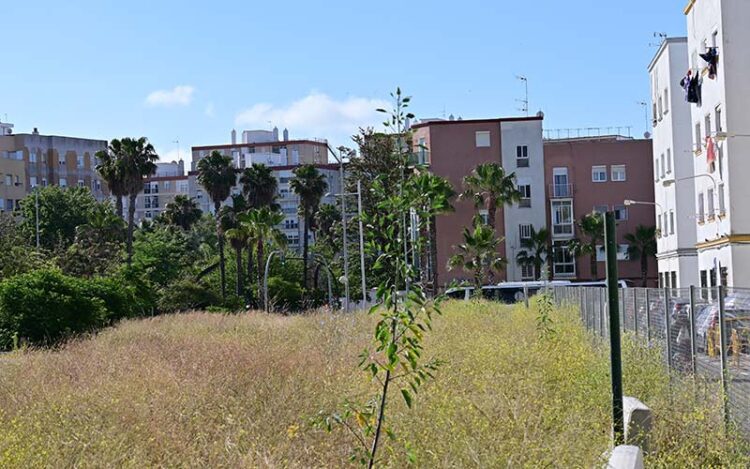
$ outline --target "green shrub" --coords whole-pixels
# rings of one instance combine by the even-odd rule
[[[157,304],[160,312],[171,313],[191,310],[196,309],[203,309],[221,302],[221,300],[209,287],[202,283],[198,282],[191,278],[183,278],[171,283],[160,290],[160,296]]]
[[[288,311],[292,311],[300,309],[302,305],[303,295],[303,290],[298,283],[285,280],[280,277],[272,277],[268,279],[268,291],[269,303],[273,309]]]
[[[135,289],[118,279],[110,278],[81,279],[65,275],[58,270],[52,269],[43,269],[9,278],[0,283],[0,349],[12,347],[13,336],[21,337],[33,344],[51,343],[72,334],[98,329],[119,319],[138,315],[140,311]]]
[[[88,289],[85,281],[64,275],[57,270],[39,270],[10,278],[0,283],[0,348],[6,349],[12,346],[14,334],[32,343],[39,344],[54,342],[70,334],[92,330],[104,325],[110,315],[103,300],[95,295],[94,291]]]

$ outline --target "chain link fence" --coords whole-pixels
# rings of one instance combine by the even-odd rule
[[[746,435],[750,438],[750,289],[720,287],[704,288],[691,287],[682,289],[668,288],[623,288],[619,289],[620,313],[620,328],[652,347],[658,347],[662,352],[664,363],[670,373],[686,374],[721,383],[725,398],[724,414],[727,420],[732,419]],[[566,287],[554,287],[554,298],[558,307],[566,306],[578,309],[583,323],[589,331],[604,338],[609,337],[609,321],[607,291],[604,287]]]

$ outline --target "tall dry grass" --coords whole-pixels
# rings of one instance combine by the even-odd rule
[[[371,339],[373,320],[362,313],[348,316],[319,313],[289,318],[258,313],[235,316],[196,313],[125,322],[94,337],[77,340],[56,351],[23,351],[0,357],[0,467],[345,467],[353,442],[341,429],[329,435],[308,424],[318,411],[335,409],[346,398],[366,399],[374,390],[357,367],[358,355]],[[388,411],[398,439],[385,442],[382,464],[394,467],[407,466],[406,450],[413,454],[419,467],[588,467],[598,464],[609,439],[608,361],[605,353],[582,329],[570,313],[555,313],[556,339],[542,341],[536,336],[534,311],[485,303],[450,303],[427,340],[426,350],[446,361],[437,378],[423,389],[410,412],[395,394]],[[688,392],[675,403],[657,354],[626,341],[626,389],[655,406],[656,420],[653,466],[707,465],[745,465],[743,445],[722,431],[717,401]]]

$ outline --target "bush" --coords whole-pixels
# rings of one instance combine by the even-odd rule
[[[46,344],[53,343],[72,334],[95,330],[121,318],[135,315],[135,292],[114,279],[100,279],[86,280],[64,275],[58,270],[44,269],[12,277],[0,283],[0,349],[6,349],[13,346],[14,337],[22,338],[33,344]]]
[[[190,278],[183,278],[171,283],[162,289],[158,303],[158,308],[160,312],[171,313],[191,310],[196,309],[203,309],[221,302],[221,299],[207,286]]]
[[[279,277],[272,277],[268,279],[268,290],[269,302],[272,308],[287,311],[292,311],[300,309],[302,305],[303,295],[303,290],[297,283],[285,280]]]

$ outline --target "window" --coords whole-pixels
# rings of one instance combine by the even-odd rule
[[[12,186],[13,182],[13,180],[12,175],[6,174],[5,177],[5,185],[8,186]]]
[[[188,192],[188,182],[186,181],[179,181],[177,187],[177,191],[184,194]]]
[[[556,241],[553,246],[553,256],[554,275],[569,276],[575,275],[575,259],[572,254],[566,241]]]
[[[553,168],[553,175],[552,196],[555,197],[572,197],[572,192],[570,184],[568,182],[568,168],[564,167],[559,167],[557,168]]]
[[[490,147],[490,131],[475,131],[475,141],[476,147]]]
[[[658,99],[658,119],[661,120],[663,116],[663,101],[661,96],[659,96]]]
[[[534,270],[534,265],[532,264],[522,264],[521,267],[521,276],[522,280],[533,280],[536,278]],[[524,252],[526,251],[521,251]]]
[[[709,219],[713,219],[715,214],[714,213],[714,191],[711,187],[707,191],[706,202],[707,200],[707,215]]]
[[[150,219],[152,218],[152,212],[150,211],[146,211],[145,214],[145,218]]]
[[[675,221],[674,215],[674,211],[670,209],[669,216],[669,229],[670,235],[673,235],[675,231],[674,221]]]
[[[521,146],[516,146],[516,159],[517,167],[521,168],[522,167],[529,167],[528,146],[525,145]]]
[[[169,190],[171,187],[171,182],[169,181],[164,181],[163,183],[163,187],[165,190]]]
[[[698,221],[699,223],[703,223],[705,221],[705,217],[704,194],[699,192],[698,197]]]
[[[592,166],[592,182],[607,182],[607,170],[606,166]]]
[[[33,151],[30,151],[29,156],[29,162],[32,163],[36,163],[37,161],[37,153]]]
[[[30,186],[33,188],[37,187],[37,177],[35,176],[30,176]]]
[[[488,211],[485,209],[481,209],[478,213],[484,225],[488,225],[489,223],[489,218]]]
[[[296,229],[300,226],[298,220],[294,219],[285,219],[284,224],[284,228],[287,229]]]
[[[67,179],[65,178],[60,178],[59,181],[59,186],[62,187],[67,187]]]
[[[700,122],[696,122],[695,127],[695,139],[694,144],[696,153],[700,153],[702,150],[702,141],[701,126]]]
[[[48,183],[46,178],[43,178],[42,181],[42,187],[47,187]]]
[[[615,215],[615,219],[619,221],[624,221],[628,219],[628,208],[624,205],[615,205],[614,208]]]
[[[658,156],[653,160],[655,161],[654,178],[655,181],[658,181],[660,177],[659,171],[660,167],[659,162],[659,158]]]
[[[553,236],[571,236],[573,233],[573,212],[572,201],[568,200],[553,200],[551,202],[552,232]]]
[[[712,130],[711,123],[711,116],[712,115],[708,114],[705,117],[705,129],[704,129],[706,138],[711,136],[711,128]]]
[[[672,271],[670,274],[671,278],[671,287],[674,288],[678,288],[677,281],[677,273],[676,271]]]
[[[609,210],[609,206],[607,205],[598,205],[594,206],[592,211],[595,213],[603,215]]]
[[[532,225],[530,224],[520,224],[519,227],[519,235],[521,240],[528,239],[530,239],[532,234]]]
[[[426,164],[427,160],[427,155],[426,140],[424,137],[420,137],[418,143],[417,156],[418,154],[418,164]]]
[[[3,212],[5,209],[5,202],[3,198],[0,198],[0,212]]]
[[[672,170],[672,158],[671,149],[667,149],[666,158],[666,163],[667,167],[666,172],[667,174],[671,174]]]
[[[614,182],[621,182],[626,181],[626,165],[613,165],[611,168],[611,180]]]
[[[662,223],[662,217],[660,213],[657,217],[657,235],[656,233],[657,238],[661,237],[663,236]]]
[[[669,111],[669,93],[668,88],[665,88],[664,91],[664,112],[666,115]]]
[[[722,118],[722,111],[720,106],[717,106],[715,110],[715,125],[717,132],[721,132],[723,131]]]
[[[660,177],[663,178],[665,177],[666,165],[665,161],[666,161],[665,155],[663,152],[660,156],[660,160],[661,164],[660,163],[661,171]]]
[[[721,216],[725,215],[726,211],[725,202],[725,188],[723,183],[719,184],[718,188],[719,206],[719,215]]]
[[[83,179],[78,179],[77,184],[78,187],[81,188],[85,187],[85,183]]]
[[[521,184],[517,187],[520,193],[519,207],[531,207],[531,184]]]
[[[82,155],[77,155],[76,162],[77,160],[77,168],[83,168],[84,166],[84,156]]]

